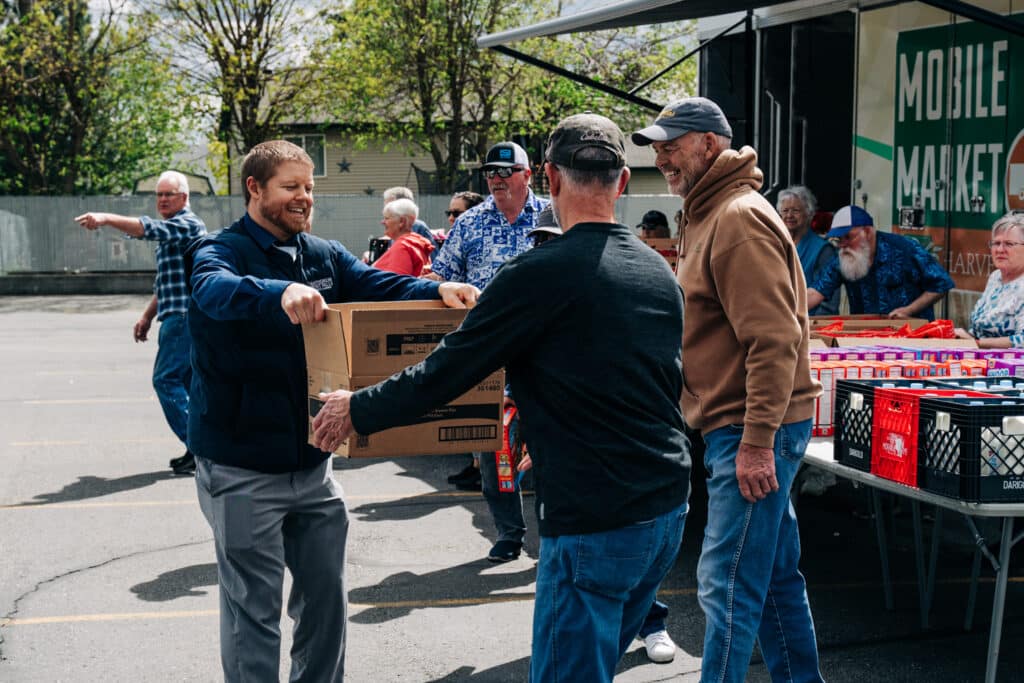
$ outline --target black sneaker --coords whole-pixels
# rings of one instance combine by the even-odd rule
[[[447,479],[448,483],[455,485],[464,482],[469,482],[480,478],[479,471],[472,462],[462,470],[455,474],[448,476]]]
[[[522,547],[522,543],[506,540],[499,540],[492,548],[487,556],[487,560],[494,563],[506,563],[518,559],[520,555]]]
[[[172,465],[172,470],[175,474],[182,475],[194,475],[196,468],[196,464],[194,455],[190,451],[186,451],[185,455],[179,459],[175,459],[177,463]]]
[[[478,471],[475,478],[460,481],[455,484],[456,489],[467,491],[482,491],[482,481]]]
[[[173,468],[178,467],[190,461],[194,457],[192,453],[187,449],[186,452],[181,456],[173,458],[169,460],[169,467]]]

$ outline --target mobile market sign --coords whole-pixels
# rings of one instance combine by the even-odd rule
[[[1024,39],[983,24],[971,22],[901,32],[897,42],[895,98],[893,217],[894,231],[921,238],[948,268],[958,287],[981,291],[992,268],[987,242],[993,222],[1009,210],[1024,209]],[[907,224],[914,208],[924,228]],[[949,254],[944,253],[947,226],[949,230]]]

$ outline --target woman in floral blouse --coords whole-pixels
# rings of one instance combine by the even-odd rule
[[[1024,348],[1024,263],[1024,213],[1011,212],[1000,218],[993,226],[989,245],[995,270],[991,273],[984,292],[972,311],[969,330],[957,329],[957,336],[963,338],[976,338],[980,348]]]

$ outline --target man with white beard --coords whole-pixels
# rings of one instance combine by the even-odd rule
[[[955,286],[951,278],[934,257],[914,240],[903,236],[876,231],[871,216],[858,206],[847,206],[836,212],[827,238],[838,240],[838,254],[816,281],[808,286],[807,303],[809,310],[830,298],[840,285],[846,286],[851,314],[873,313],[895,318],[917,317],[934,320],[933,305]]]

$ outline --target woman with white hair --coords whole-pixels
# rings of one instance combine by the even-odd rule
[[[1024,348],[1024,276],[1024,229],[1024,213],[1011,212],[1001,217],[993,224],[989,245],[994,270],[990,275],[984,292],[972,311],[969,330],[956,329],[957,337],[977,339],[979,348]]]
[[[816,199],[809,189],[800,185],[793,185],[779,192],[776,207],[788,229],[797,248],[798,254],[807,284],[813,283],[830,262],[836,257],[836,249],[828,242],[810,229],[812,219],[817,209]],[[832,296],[808,312],[812,315],[830,315],[838,313],[840,290],[838,287]]]
[[[411,199],[401,198],[386,204],[383,209],[381,222],[386,236],[392,240],[391,245],[384,254],[373,263],[374,267],[396,273],[419,277],[430,262],[430,254],[435,248],[428,239],[413,231],[413,225],[418,217],[418,207]]]

